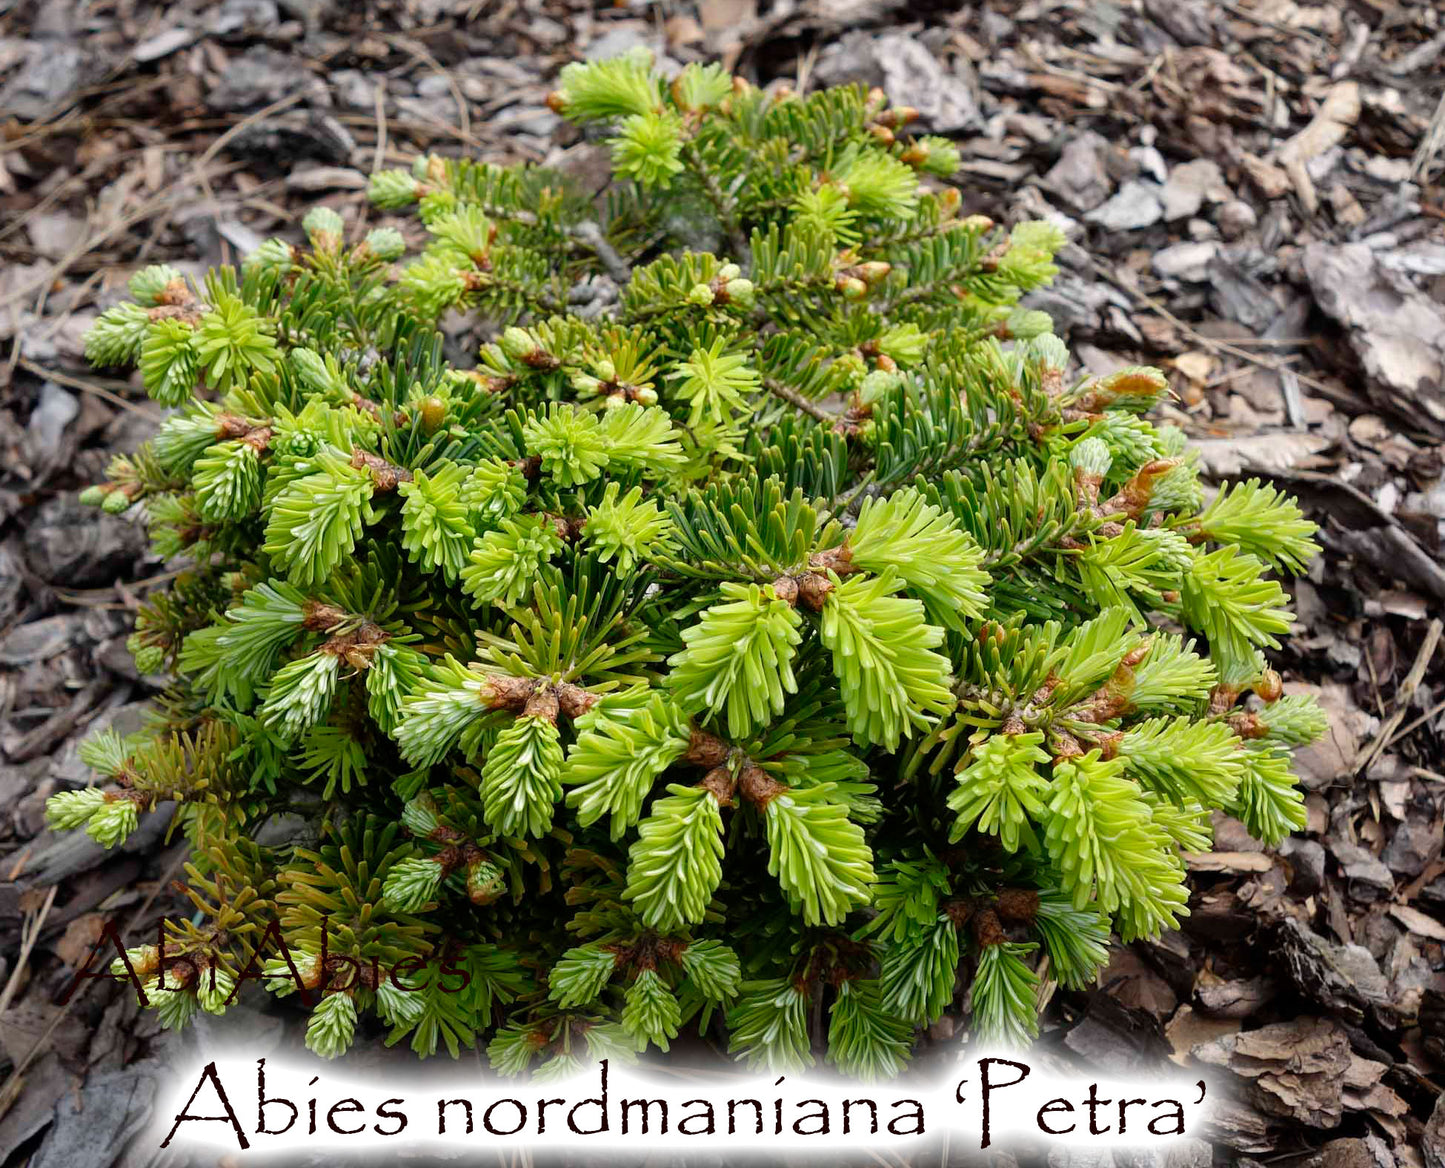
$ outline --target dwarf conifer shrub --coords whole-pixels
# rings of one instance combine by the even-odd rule
[[[1111,937],[1153,937],[1188,913],[1183,852],[1210,848],[1210,811],[1224,808],[1272,843],[1305,822],[1289,751],[1322,732],[1319,708],[1282,692],[1262,653],[1291,627],[1287,598],[1270,572],[1308,564],[1313,528],[1291,501],[1253,480],[1205,496],[1182,432],[1147,419],[1168,388],[1153,368],[1070,380],[1066,347],[1019,298],[1052,277],[1057,229],[960,215],[952,144],[907,133],[911,114],[858,87],[771,98],[708,65],[664,82],[641,57],[567,67],[552,105],[608,137],[615,182],[590,200],[553,173],[429,157],[372,180],[373,203],[419,217],[420,254],[387,226],[354,239],[334,211],[312,210],[301,246],[277,239],[196,287],[167,267],[146,268],[88,335],[97,365],[138,364],[148,392],[171,411],[155,437],[85,494],[111,512],[143,507],[156,552],[184,569],[141,608],[131,646],[140,669],[168,677],[150,727],[134,737],[100,733],[84,749],[105,784],[52,797],[51,822],[117,845],[162,801],[194,848],[187,872],[195,912],[125,958],[169,1026],[224,1006],[253,977],[306,1003],[312,1050],[340,1055],[369,1015],[422,1055],[482,1042],[499,1071],[562,1074],[598,1056],[626,1057],[711,1024],[748,1063],[795,1069],[820,1057],[850,1075],[891,1075],[906,1063],[916,1031],[962,1000],[979,1039],[1022,1043],[1034,1033],[1040,983],[1090,984]],[[469,313],[493,336],[471,368],[444,361],[437,319]]]

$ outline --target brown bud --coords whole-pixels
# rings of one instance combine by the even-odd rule
[[[791,577],[783,576],[773,581],[772,588],[776,597],[791,606],[796,606],[799,593],[799,586],[797,581]]]
[[[844,575],[853,571],[852,562],[852,548],[849,542],[845,542],[835,547],[814,553],[810,556],[809,561],[811,567],[820,571],[830,570],[840,575]]]
[[[1102,734],[1095,738],[1094,744],[1100,751],[1101,760],[1107,761],[1117,757],[1119,748],[1125,733],[1122,729]]]
[[[522,715],[543,719],[555,725],[561,704],[555,691],[550,687],[539,686],[526,701]]]
[[[601,700],[598,695],[571,683],[564,683],[556,689],[561,711],[570,719],[575,719],[587,712]]]
[[[756,764],[749,762],[743,768],[739,776],[737,789],[740,794],[761,811],[771,801],[787,789],[785,785],[775,780]]]
[[[324,632],[346,620],[348,615],[346,611],[336,606],[309,599],[303,606],[303,629],[314,632]]]
[[[167,304],[163,303],[151,308],[147,312],[147,318],[152,321],[164,319],[173,319],[181,321],[194,327],[199,324],[202,317],[200,309],[193,301],[183,304]]]
[[[1000,919],[1007,924],[1031,925],[1037,916],[1039,905],[1039,894],[1036,890],[1020,888],[1001,889],[997,898],[996,910]]]
[[[156,296],[156,303],[167,305],[183,305],[188,304],[194,299],[184,277],[177,277],[167,283]]]
[[[1240,713],[1229,720],[1230,729],[1240,738],[1251,740],[1265,737],[1269,731],[1268,725],[1256,713]]]
[[[799,597],[804,604],[815,611],[821,611],[827,596],[835,587],[827,577],[810,571],[799,579]]]
[[[977,907],[972,898],[955,898],[944,903],[943,910],[955,928],[959,928],[966,924],[973,916]],[[950,862],[945,857],[945,863]]]
[[[980,908],[971,921],[975,939],[981,948],[1001,944],[1007,942],[1007,935],[997,912],[991,907]]]
[[[730,752],[728,745],[724,741],[705,731],[692,729],[689,744],[684,760],[692,764],[711,768],[719,766],[727,759]]]
[[[244,434],[240,436],[240,441],[251,446],[259,453],[266,450],[273,435],[273,429],[269,426],[261,426],[249,430]]]
[[[508,709],[521,711],[537,687],[537,683],[534,678],[509,675],[496,675],[487,679],[479,691],[478,697],[484,705],[494,709]]]
[[[380,456],[356,448],[352,453],[351,464],[353,468],[369,470],[376,491],[384,493],[394,491],[401,482],[410,482],[414,478],[410,471],[392,464]]]
[[[1282,693],[1282,679],[1279,673],[1271,669],[1266,669],[1258,683],[1254,688],[1257,695],[1266,703],[1271,704],[1278,700]]]
[[[720,806],[732,806],[736,781],[731,771],[725,766],[718,766],[708,772],[698,785],[709,791]]]

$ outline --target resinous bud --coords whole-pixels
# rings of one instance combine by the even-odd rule
[[[517,326],[510,326],[504,332],[499,342],[501,349],[506,356],[515,360],[524,360],[538,348],[537,344],[527,330]]]
[[[445,422],[447,410],[446,402],[440,397],[436,395],[431,395],[422,400],[420,407],[420,414],[424,430],[429,435],[433,435],[442,427]]]
[[[1266,669],[1255,689],[1258,696],[1267,703],[1272,703],[1278,700],[1282,693],[1282,680],[1280,674],[1272,669]]]
[[[752,308],[756,300],[755,286],[750,280],[743,278],[728,280],[725,288],[729,302],[735,304],[744,309]]]
[[[377,228],[368,233],[365,239],[367,249],[379,260],[389,263],[399,259],[405,251],[405,242],[400,232],[393,228]]]

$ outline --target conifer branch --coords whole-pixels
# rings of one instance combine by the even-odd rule
[[[647,53],[565,66],[549,105],[605,135],[615,181],[599,203],[543,170],[432,157],[372,176],[370,198],[388,211],[415,210],[426,240],[416,256],[390,227],[352,238],[335,210],[312,208],[297,240],[267,240],[241,264],[193,282],[162,264],[135,273],[128,300],[101,313],[84,344],[94,363],[138,367],[147,392],[171,411],[150,443],[117,458],[81,499],[116,514],[140,507],[157,555],[191,562],[140,608],[130,644],[139,670],[174,674],[153,722],[135,735],[100,734],[82,751],[98,782],[50,796],[47,820],[115,848],[167,802],[183,808],[192,910],[132,957],[162,1026],[183,1027],[261,971],[266,992],[299,996],[316,1053],[339,1058],[372,1013],[421,1057],[483,1045],[500,1074],[567,1075],[592,1058],[627,1060],[720,1018],[735,1057],[782,1072],[820,1058],[861,1079],[899,1073],[919,1028],[953,1010],[981,1040],[1022,1045],[1036,1033],[1039,978],[1084,991],[1108,960],[1109,938],[1157,937],[1189,911],[1184,852],[1210,847],[1210,813],[1226,810],[1269,844],[1306,822],[1289,756],[1328,728],[1316,703],[1284,693],[1267,659],[1293,623],[1278,571],[1301,571],[1315,553],[1314,526],[1293,502],[1253,480],[1223,488],[1207,506],[1184,434],[1151,418],[1168,379],[1141,366],[1067,385],[1068,348],[1020,298],[1053,276],[1057,228],[960,217],[956,191],[931,189],[958,165],[957,149],[861,86],[770,96],[703,64],[664,81]],[[448,311],[474,312],[494,331],[473,368],[448,363],[437,322]],[[446,956],[467,978],[455,994],[350,972]],[[309,819],[316,846],[269,849],[251,837],[281,813]],[[162,957],[185,959],[172,993],[157,986]],[[688,250],[696,231],[727,241],[726,256]]]

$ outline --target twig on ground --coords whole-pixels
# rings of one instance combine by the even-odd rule
[[[137,414],[159,424],[163,417],[157,411],[127,400],[101,386],[59,371],[49,369],[25,358],[21,358],[17,363],[19,367],[43,379],[99,397],[118,407]]]
[[[1349,767],[1349,774],[1362,774],[1395,739],[1396,730],[1404,719],[1411,699],[1417,690],[1440,642],[1445,623],[1438,618],[1431,621],[1416,659],[1410,670],[1395,692],[1394,699],[1395,710],[1368,746],[1363,747]],[[1419,721],[1426,720],[1442,707],[1438,707]]]
[[[379,82],[376,87],[374,104],[377,127],[377,136],[371,173],[375,175],[383,168],[387,146],[387,126],[385,108],[385,92],[384,85]]]
[[[458,110],[459,128],[463,136],[470,137],[471,132],[469,112],[466,99],[453,75],[430,54],[422,44],[407,37],[396,35],[389,35],[384,38],[386,42],[407,53],[430,68],[446,82]]]
[[[31,953],[54,903],[58,890],[58,883],[49,888],[45,901],[34,917],[28,919],[28,927],[22,929],[20,948],[14,966],[4,988],[0,993],[0,1015],[5,1012],[17,991]]]

